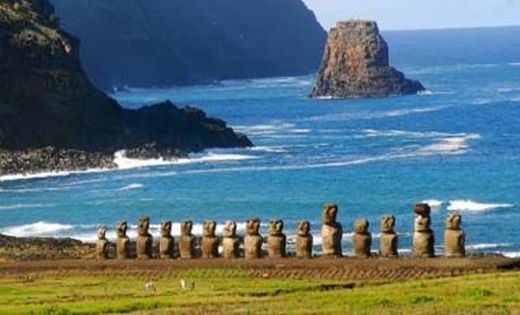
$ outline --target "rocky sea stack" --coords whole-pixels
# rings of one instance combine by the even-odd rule
[[[156,155],[178,156],[212,147],[244,147],[253,145],[247,137],[237,134],[221,120],[207,117],[203,111],[189,107],[181,109],[168,102],[135,110],[124,109],[115,101],[94,87],[85,75],[80,62],[78,40],[61,30],[58,17],[54,12],[53,6],[46,0],[1,0],[0,5],[0,153],[1,158],[0,175],[6,174],[57,170],[63,168],[69,170],[81,170],[86,168],[114,166],[107,159],[119,150],[128,149],[134,157]]]
[[[316,84],[311,94],[312,97],[354,98],[412,94],[425,90],[423,86],[419,81],[406,79],[404,74],[389,65],[389,50],[386,42],[379,33],[377,23],[372,21],[350,20],[352,21],[340,22],[330,30]]]

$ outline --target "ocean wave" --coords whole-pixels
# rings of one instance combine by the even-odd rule
[[[437,142],[427,146],[423,147],[418,150],[419,155],[432,155],[436,154],[443,155],[456,155],[466,153],[469,148],[467,141],[472,140],[481,139],[480,135],[476,134],[465,134],[463,135],[452,136],[441,139]]]
[[[118,189],[118,191],[123,191],[139,189],[144,187],[144,185],[139,183],[133,183]]]
[[[271,124],[263,124],[247,126],[245,125],[241,125],[233,126],[233,129],[238,132],[254,136],[266,136],[282,134],[294,134],[309,133],[311,130],[307,128],[297,128],[293,123],[287,123],[275,122]]]
[[[4,189],[0,188],[0,193],[29,193],[38,192],[59,191],[63,191],[72,189],[72,187],[44,187],[40,188],[22,188],[8,189]]]
[[[68,171],[46,172],[36,173],[20,174],[4,175],[0,176],[0,182],[15,181],[25,180],[32,179],[43,179],[51,177],[64,177],[73,175],[77,174],[96,173],[109,171],[111,169],[88,169],[90,170],[72,171]]]
[[[498,87],[497,92],[502,93],[508,93],[513,92],[520,91],[520,87],[505,87],[503,88],[499,88]]]
[[[448,202],[447,210],[454,211],[465,211],[474,212],[492,210],[504,208],[509,208],[514,207],[514,205],[506,203],[494,204],[496,203],[480,203],[475,201],[469,200],[452,200]]]
[[[35,208],[45,208],[55,206],[52,204],[15,204],[11,205],[0,205],[0,210],[12,210],[30,208],[28,209]]]
[[[249,150],[254,151],[266,152],[271,153],[283,153],[288,152],[283,145],[278,145],[274,146],[257,146],[249,148]]]
[[[516,252],[504,251],[505,252],[501,252],[499,253],[509,258],[519,258],[520,256],[520,252]]]
[[[502,247],[510,247],[515,245],[511,243],[480,243],[478,244],[470,244],[466,245],[466,249],[469,250],[477,250],[494,249]]]
[[[429,205],[432,208],[430,209],[436,210],[441,209],[444,204],[444,202],[439,200],[433,199],[429,199],[421,201],[421,203],[425,203]]]
[[[444,137],[457,137],[466,136],[466,133],[455,133],[457,134],[443,132],[431,131],[417,131],[395,130],[389,130],[367,129],[363,130],[365,137],[400,137],[421,138]]]
[[[511,66],[520,66],[520,62],[513,62],[508,64]]]
[[[336,121],[359,120],[367,120],[388,118],[404,116],[415,114],[429,113],[439,111],[452,106],[446,105],[442,105],[440,106],[423,107],[415,108],[409,108],[397,109],[388,111],[374,112],[353,112],[330,114],[320,116],[316,116],[308,118],[305,120],[314,121]]]
[[[74,226],[69,224],[52,223],[52,222],[39,221],[39,222],[28,224],[23,225],[0,228],[0,233],[3,234],[18,237],[29,237],[33,236],[35,237],[42,236],[58,236],[61,232],[74,230]]]

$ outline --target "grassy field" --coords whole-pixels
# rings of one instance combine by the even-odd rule
[[[155,279],[147,279],[143,276],[106,276],[57,275],[47,274],[5,276],[0,279],[0,314],[82,314],[136,312],[140,313],[155,312],[163,313],[196,314],[220,313],[231,314],[308,314],[322,313],[343,314],[349,313],[358,314],[520,314],[520,271],[493,273],[456,277],[396,282],[349,282],[321,279],[272,279],[254,276],[246,269],[188,269]],[[156,290],[145,291],[145,282],[152,280]],[[181,289],[180,279],[188,280],[188,288]],[[190,282],[195,284],[192,290]]]

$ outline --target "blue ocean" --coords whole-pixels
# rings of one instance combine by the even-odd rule
[[[175,162],[159,160],[139,161],[127,159],[121,151],[116,157],[119,169],[110,171],[96,170],[81,173],[41,174],[30,176],[8,176],[0,178],[0,233],[18,236],[66,236],[88,241],[95,239],[96,228],[100,223],[111,227],[123,218],[133,224],[132,237],[139,216],[145,214],[151,216],[153,233],[157,235],[159,221],[191,219],[196,223],[194,233],[201,233],[201,221],[212,219],[220,223],[230,219],[241,222],[250,217],[260,217],[264,234],[269,218],[282,218],[285,222],[285,233],[290,237],[294,235],[296,222],[303,219],[311,220],[317,252],[319,248],[321,206],[326,202],[338,203],[340,209],[338,217],[344,228],[343,244],[347,252],[351,250],[351,230],[356,218],[368,218],[374,238],[373,251],[378,248],[379,218],[386,213],[396,215],[401,251],[410,250],[413,221],[412,205],[416,202],[428,202],[433,208],[432,218],[438,253],[442,252],[444,220],[447,214],[454,211],[462,214],[468,252],[500,252],[509,256],[520,256],[518,229],[520,222],[520,28],[482,29],[388,32],[383,34],[389,43],[392,64],[412,78],[419,79],[428,89],[420,95],[397,97],[348,100],[312,100],[307,97],[313,86],[315,75],[218,82],[212,85],[158,89],[129,88],[112,96],[130,109],[169,99],[180,106],[191,105],[202,108],[210,115],[222,118],[237,130],[247,134],[257,146],[249,149],[209,150]],[[174,235],[179,233],[178,223],[174,228]],[[239,224],[239,232],[243,234],[243,224]]]

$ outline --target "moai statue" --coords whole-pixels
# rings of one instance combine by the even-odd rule
[[[150,220],[148,216],[144,216],[139,219],[137,227],[137,233],[138,233],[136,241],[136,253],[138,259],[148,259],[152,258],[153,238],[149,232]]]
[[[342,257],[342,248],[341,244],[342,238],[342,225],[336,221],[338,210],[338,206],[334,204],[325,204],[322,211],[322,229],[321,233],[322,237],[322,246],[323,256],[331,256]]]
[[[311,225],[309,221],[301,221],[297,223],[296,236],[296,257],[301,258],[308,258],[312,257],[313,238],[310,233]]]
[[[283,231],[284,224],[282,220],[278,219],[270,220],[268,230],[269,235],[267,240],[268,246],[268,256],[271,258],[281,258],[286,257],[286,236]]]
[[[96,258],[99,259],[107,259],[108,257],[108,253],[109,243],[107,239],[106,238],[106,226],[102,225],[101,224],[98,228],[97,233],[97,237],[98,239],[96,243]]]
[[[398,238],[397,234],[394,230],[396,220],[393,215],[385,215],[381,218],[380,225],[381,238],[380,241],[380,256],[389,258],[398,256]]]
[[[216,222],[209,220],[203,223],[203,235],[201,243],[202,258],[217,258],[219,255],[218,251],[219,239],[215,236],[216,226]]]
[[[261,250],[263,239],[259,233],[260,223],[260,219],[256,218],[246,220],[246,235],[244,239],[245,259],[250,259],[261,258],[262,254]]]
[[[183,259],[190,259],[195,257],[195,239],[192,234],[193,222],[191,221],[181,221],[181,234],[179,242],[179,247],[180,257]]]
[[[371,256],[371,252],[372,238],[371,234],[368,230],[369,226],[369,222],[365,219],[359,219],[355,221],[354,226],[353,242],[354,252],[355,256],[359,258],[366,258]]]
[[[129,245],[130,241],[126,234],[127,233],[128,225],[126,221],[122,221],[117,224],[116,227],[117,238],[116,245],[116,255],[117,259],[128,259],[129,257]]]
[[[160,230],[161,236],[159,244],[159,250],[160,258],[167,259],[173,258],[175,241],[171,234],[172,226],[172,221],[163,221],[161,223]]]
[[[448,257],[465,257],[465,234],[461,227],[462,219],[460,215],[456,214],[448,214],[446,221],[446,226],[444,234],[445,242],[445,255]]]
[[[413,255],[416,257],[434,257],[434,236],[433,232],[430,227],[431,223],[430,213],[431,211],[429,204],[417,204],[414,206],[415,218],[414,224],[413,247]]]
[[[238,237],[236,236],[236,232],[237,226],[235,221],[226,221],[223,228],[223,258],[239,258],[239,251],[240,241]]]

